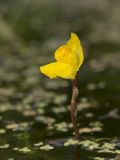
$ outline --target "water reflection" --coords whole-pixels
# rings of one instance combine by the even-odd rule
[[[74,153],[74,160],[80,160],[80,149],[77,145],[75,152]]]

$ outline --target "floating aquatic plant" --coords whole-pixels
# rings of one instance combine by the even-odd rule
[[[54,147],[48,144],[45,145],[40,147],[41,150],[50,151],[48,150],[54,149]]]
[[[68,139],[68,141],[64,143],[64,146],[76,145],[80,144],[78,142],[78,140]]]
[[[30,153],[31,151],[31,149],[26,146],[27,147],[19,148],[17,147],[13,148],[13,150],[18,151],[24,153]]]
[[[6,133],[6,130],[4,129],[0,129],[0,134],[2,134]]]
[[[0,145],[0,149],[6,149],[10,147],[10,145],[8,144],[2,144],[4,145]]]
[[[84,58],[84,56],[82,48],[80,41],[78,37],[75,33],[71,33],[71,37],[68,42],[64,45],[60,46],[55,52],[55,57],[56,61],[49,64],[45,65],[41,67],[40,66],[40,71],[51,79],[59,77],[66,79],[70,79],[72,82],[72,90],[71,107],[71,117],[73,124],[73,125],[75,132],[76,138],[79,139],[79,131],[77,127],[77,100],[78,92],[77,85],[78,73],[79,69],[83,62]]]
[[[43,142],[38,142],[40,143],[35,143],[34,145],[35,147],[39,147],[39,146],[43,145]]]

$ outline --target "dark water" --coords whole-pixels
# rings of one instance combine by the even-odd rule
[[[27,6],[27,3],[20,1],[17,6],[10,12],[11,5],[3,2],[0,3],[7,9],[2,11],[1,26],[7,26],[2,40],[0,52],[1,56],[0,69],[0,151],[0,160],[86,160],[119,160],[120,150],[120,74],[119,32],[117,28],[120,24],[119,18],[117,18],[119,2],[103,1],[105,2],[95,1],[92,4],[76,1],[76,4],[64,2],[58,3],[51,1],[52,5],[46,2],[41,2],[35,11],[37,5],[33,5],[29,4],[31,8],[28,7],[28,13],[23,16],[26,11],[26,7],[17,10],[23,2],[23,6]],[[82,39],[84,50],[86,56],[85,61],[80,71],[78,85],[79,89],[78,108],[78,124],[81,136],[81,142],[77,143],[74,138],[69,108],[71,93],[71,81],[60,79],[50,80],[39,73],[39,66],[47,63],[51,61],[55,48],[64,43],[71,31],[76,32]],[[112,14],[107,10],[112,6]],[[64,8],[67,4],[69,9]],[[41,23],[39,18],[42,14]],[[42,8],[43,10],[36,12]],[[59,11],[57,9],[61,6]],[[53,26],[56,28],[54,31]]]

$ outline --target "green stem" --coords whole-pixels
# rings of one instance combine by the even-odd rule
[[[77,73],[75,78],[72,82],[72,91],[71,106],[71,117],[74,129],[76,138],[79,140],[80,137],[79,132],[77,125],[77,101],[78,91],[77,86],[78,72]]]

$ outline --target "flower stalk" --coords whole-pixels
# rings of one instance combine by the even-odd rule
[[[78,75],[78,71],[77,73],[74,80],[72,80],[72,91],[71,104],[70,109],[71,107],[71,118],[73,125],[73,126],[75,133],[76,139],[80,140],[78,139],[80,139],[79,131],[77,125],[77,104],[78,90],[77,85]]]
[[[84,55],[82,47],[80,40],[76,34],[75,33],[71,33],[71,36],[69,40],[64,44],[59,47],[58,48],[55,52],[54,59],[55,57],[55,61],[51,63],[44,65],[40,67],[40,71],[45,75],[52,79],[59,77],[72,80],[72,90],[71,107],[71,117],[75,133],[76,138],[79,140],[79,131],[77,125],[77,101],[78,91],[77,86],[78,72],[84,60]]]

